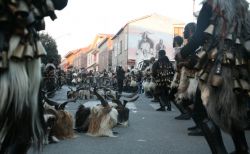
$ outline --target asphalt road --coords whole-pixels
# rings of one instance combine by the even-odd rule
[[[113,138],[107,137],[92,137],[82,134],[77,133],[74,139],[63,140],[56,144],[52,144],[46,145],[41,153],[44,154],[211,154],[210,150],[204,138],[205,137],[198,137],[188,136],[187,128],[195,124],[190,120],[184,121],[179,121],[174,119],[175,116],[179,115],[179,111],[173,107],[173,111],[159,112],[154,110],[160,106],[156,103],[153,103],[141,93],[139,100],[133,103],[128,103],[128,108],[130,108],[130,119],[128,127],[117,127],[113,130],[118,132],[118,136]],[[79,103],[87,103],[84,105],[94,105],[99,102],[93,100],[88,102],[84,101],[80,101],[77,103],[72,103],[68,105],[66,109],[74,115]],[[234,149],[232,141],[229,135],[223,133],[223,140],[229,153]],[[55,100],[62,101],[66,99],[66,95],[67,87],[62,87],[64,88],[57,92],[54,98]],[[250,142],[250,133],[248,130],[247,135],[248,144]],[[31,154],[36,153],[32,149],[28,152]]]

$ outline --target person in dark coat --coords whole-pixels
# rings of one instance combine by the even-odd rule
[[[170,111],[171,111],[171,104],[168,97],[169,96],[169,92],[170,86],[174,73],[173,67],[166,54],[165,50],[160,50],[158,54],[159,55],[159,59],[153,64],[152,69],[152,75],[155,81],[156,85],[155,93],[158,94],[158,95],[160,99],[160,108],[156,110],[159,111],[165,111],[165,106],[167,106],[167,110]]]
[[[117,80],[118,92],[121,93],[122,93],[123,89],[123,82],[125,78],[125,72],[123,68],[121,67],[123,66],[119,66],[117,67],[116,76]]]

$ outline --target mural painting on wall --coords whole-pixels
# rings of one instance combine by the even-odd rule
[[[133,60],[135,60],[135,64],[136,66],[144,60],[148,60],[152,57],[158,58],[158,51],[162,49],[166,50],[166,54],[169,58],[170,60],[174,59],[173,52],[174,54],[173,46],[172,48],[173,35],[161,30],[153,30],[134,26],[134,27],[131,26],[129,33],[129,37],[128,42],[129,46],[128,47],[128,59]]]
[[[150,59],[150,58],[155,56],[154,53],[154,43],[152,39],[148,36],[150,33],[145,31],[141,34],[141,38],[138,42],[138,49],[136,53],[137,58],[136,58],[139,62],[145,60]]]
[[[158,51],[161,50],[165,50],[166,47],[165,46],[163,43],[163,40],[161,38],[158,43],[157,43],[155,48],[157,52]]]
[[[163,42],[163,39],[160,39],[158,43],[157,43],[155,48],[156,52],[156,58],[158,58],[158,51],[161,50],[166,50],[166,47]]]
[[[143,61],[144,60],[148,60],[152,57],[158,58],[158,51],[163,49],[166,50],[166,46],[165,46],[162,38],[159,39],[157,44],[155,45],[154,41],[153,40],[149,35],[153,33],[147,32],[149,31],[144,31],[144,32],[140,34],[142,39],[138,40],[138,48],[136,52],[136,56],[137,64]]]

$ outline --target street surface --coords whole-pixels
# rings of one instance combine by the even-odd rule
[[[130,118],[128,127],[117,127],[113,129],[119,134],[114,138],[106,137],[92,137],[82,134],[77,133],[74,139],[61,140],[59,143],[46,145],[41,153],[44,154],[211,154],[210,150],[204,138],[205,137],[198,137],[188,136],[187,128],[194,125],[193,120],[176,120],[173,118],[179,115],[179,111],[173,105],[173,111],[160,112],[154,110],[159,107],[159,104],[152,102],[142,94],[141,94],[139,99],[135,102],[126,104],[129,109],[130,107]],[[61,101],[66,100],[66,91],[69,90],[65,85],[61,90],[57,91],[54,100]],[[224,142],[228,151],[229,152],[233,151],[234,147],[231,139],[228,135],[223,133]],[[80,103],[85,103],[85,100],[75,103],[71,103],[65,108],[74,115]],[[93,99],[85,104],[86,106],[91,106],[99,103]],[[247,131],[247,135],[248,145],[250,142],[250,131]],[[29,154],[35,153],[34,151],[30,150]]]

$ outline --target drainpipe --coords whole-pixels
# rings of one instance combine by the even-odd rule
[[[129,32],[129,23],[127,26],[126,34],[127,38],[126,36],[127,41],[126,39],[126,44],[127,52],[126,50],[127,54],[127,67],[128,65],[128,56],[129,52],[128,54],[129,49],[129,45],[128,47],[129,41],[129,34],[128,36]]]

